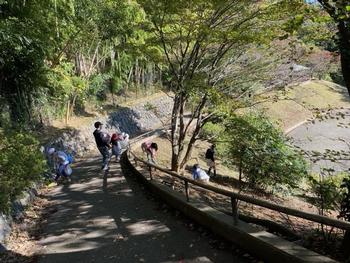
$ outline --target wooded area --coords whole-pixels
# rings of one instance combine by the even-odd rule
[[[0,134],[3,139],[0,143],[0,209],[8,210],[11,202],[19,193],[47,169],[45,161],[39,150],[40,145],[38,131],[43,127],[49,127],[53,120],[64,119],[67,126],[71,117],[87,114],[86,106],[97,109],[111,101],[114,106],[123,98],[134,95],[139,97],[157,90],[166,91],[173,99],[169,138],[171,145],[171,171],[176,172],[183,170],[191,158],[195,143],[202,138],[213,143],[220,142],[218,153],[229,167],[236,167],[239,171],[239,181],[271,190],[282,185],[294,189],[303,179],[308,180],[321,215],[338,209],[340,218],[350,221],[350,187],[347,174],[342,174],[342,183],[331,179],[318,179],[309,173],[302,153],[291,146],[282,131],[264,115],[256,112],[245,114],[247,109],[267,101],[279,101],[279,97],[268,92],[275,91],[285,92],[287,87],[303,81],[318,79],[327,80],[347,87],[350,95],[350,3],[345,0],[315,1],[293,0],[260,1],[248,0],[175,0],[0,0]]]

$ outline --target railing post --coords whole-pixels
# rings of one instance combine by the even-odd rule
[[[150,166],[148,166],[149,168],[150,180],[153,180],[152,169],[152,167]]]
[[[189,190],[188,181],[185,181],[185,187],[186,199],[188,203],[189,201]]]
[[[235,197],[231,197],[231,200],[232,212],[234,225],[237,225],[238,221],[238,208],[237,199]]]

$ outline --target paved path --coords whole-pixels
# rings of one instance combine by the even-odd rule
[[[288,134],[292,139],[293,144],[298,146],[305,151],[311,154],[314,151],[322,154],[327,153],[327,150],[336,151],[343,151],[346,155],[344,160],[335,156],[336,161],[326,160],[322,158],[311,165],[312,170],[318,173],[323,168],[331,168],[338,172],[347,172],[350,166],[350,160],[349,153],[350,149],[348,144],[350,141],[350,110],[340,110],[336,111],[332,111],[329,118],[321,121],[317,119],[313,122],[308,122],[296,128]]]
[[[198,232],[191,232],[185,226],[183,220],[158,210],[159,205],[147,197],[138,184],[129,178],[122,175],[119,164],[114,164],[108,174],[104,175],[100,168],[100,161],[96,158],[90,158],[76,164],[74,171],[73,183],[66,185],[58,186],[49,193],[49,198],[56,203],[57,212],[53,213],[49,218],[40,242],[43,247],[42,254],[39,259],[40,263],[100,262],[178,262],[245,262],[235,257],[229,250],[219,250],[211,248],[209,244],[209,238],[201,236]]]

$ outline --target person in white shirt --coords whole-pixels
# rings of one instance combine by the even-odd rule
[[[195,180],[204,181],[202,182],[208,183],[210,178],[206,172],[199,167],[199,164],[195,164],[192,169],[192,178]]]

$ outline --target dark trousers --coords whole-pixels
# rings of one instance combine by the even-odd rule
[[[110,160],[110,156],[111,158],[109,148],[105,146],[101,147],[98,147],[98,149],[100,152],[103,158],[103,163],[104,167],[106,164],[107,166]]]

